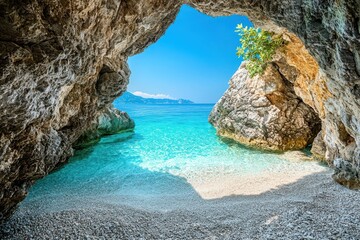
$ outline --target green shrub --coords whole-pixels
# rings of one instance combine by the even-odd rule
[[[284,42],[281,36],[275,36],[273,33],[256,28],[250,27],[243,27],[242,24],[238,24],[235,31],[239,33],[241,46],[237,48],[237,55],[248,61],[247,68],[251,77],[259,74],[260,76],[264,71],[268,63],[272,58],[276,51]]]

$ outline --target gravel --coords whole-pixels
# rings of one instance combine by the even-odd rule
[[[69,196],[62,197],[54,196],[44,199],[42,198],[24,202],[10,220],[0,226],[0,239],[133,239],[360,239],[360,192],[349,190],[333,182],[331,178],[331,170],[307,176],[298,181],[261,194],[248,196],[242,195],[237,195],[210,200],[189,196],[182,198],[178,197],[164,196],[162,200],[168,201],[169,208],[164,208],[162,204],[157,205],[157,200],[145,199],[131,202],[131,196],[126,199],[115,195],[73,197]]]

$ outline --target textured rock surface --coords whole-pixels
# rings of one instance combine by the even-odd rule
[[[353,164],[340,158],[334,160],[335,172],[333,176],[333,178],[339,182],[341,184],[353,189],[360,189],[360,178],[359,173],[357,168],[354,168]]]
[[[277,150],[296,150],[305,148],[310,143],[311,143],[321,128],[320,120],[312,108],[302,102],[300,98],[295,95],[293,85],[296,75],[292,74],[288,76],[295,76],[294,79],[288,80],[281,72],[291,72],[295,73],[298,71],[284,62],[276,64],[274,61],[268,67],[262,76],[250,77],[246,68],[246,63],[243,63],[230,81],[229,88],[217,104],[216,104],[209,117],[209,121],[216,127],[219,135],[234,139],[241,143],[260,149]]]
[[[122,112],[112,106],[105,108],[99,112],[99,116],[92,129],[90,129],[83,134],[76,142],[74,145],[74,149],[79,149],[87,147],[95,144],[99,142],[101,137],[107,135],[118,133],[124,131],[130,131],[134,129],[135,125],[134,121],[132,120],[126,112]]]
[[[322,131],[318,133],[318,134],[314,140],[312,144],[311,153],[312,153],[314,158],[320,160],[326,160],[326,156],[325,158],[326,152],[326,146],[324,142],[323,137]]]
[[[134,122],[129,116],[126,112],[122,112],[117,109],[113,108],[106,108],[99,117],[99,124],[97,129],[101,135],[109,135],[122,131],[130,130],[134,128],[135,127],[135,123]]]
[[[27,188],[35,180],[47,174],[58,164],[65,161],[72,153],[72,145],[85,131],[91,127],[99,112],[117,96],[122,90],[115,87],[127,80],[129,72],[126,62],[128,56],[141,52],[144,48],[159,38],[174,19],[182,2],[173,0],[129,0],[125,1],[77,0],[32,0],[14,1],[0,0],[0,192],[0,204],[1,218],[8,216],[25,196]],[[322,115],[324,138],[327,148],[326,156],[329,162],[337,158],[349,168],[339,168],[335,179],[346,185],[348,177],[359,177],[360,155],[360,75],[360,22],[360,0],[318,1],[276,0],[270,1],[236,0],[188,0],[187,3],[210,15],[246,14],[257,24],[272,30],[282,30],[278,26],[286,28],[298,35],[320,66],[320,73],[310,85],[321,86],[321,81],[326,83],[330,96],[326,96],[321,103],[316,98],[305,101],[308,105],[315,106],[319,113],[318,105],[323,105]]]

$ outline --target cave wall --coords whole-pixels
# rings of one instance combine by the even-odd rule
[[[33,181],[46,175],[60,163],[66,161],[73,151],[72,145],[93,123],[103,108],[108,106],[114,98],[120,95],[126,86],[130,72],[126,62],[128,57],[142,51],[161,36],[174,19],[181,5],[187,3],[205,13],[214,16],[234,14],[246,15],[259,26],[280,31],[282,26],[299,36],[319,64],[321,73],[331,95],[324,100],[323,133],[327,149],[327,157],[330,162],[336,158],[337,179],[344,184],[356,186],[359,178],[360,132],[360,116],[359,109],[360,87],[359,0],[346,1],[294,0],[257,1],[249,0],[192,0],[186,1],[162,0],[22,0],[0,0],[0,201],[1,221],[10,215],[18,204],[26,195],[27,190]],[[105,72],[114,75],[109,81],[103,81],[100,75]]]

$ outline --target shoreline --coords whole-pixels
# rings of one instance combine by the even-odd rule
[[[347,189],[337,184],[331,180],[332,171],[330,169],[302,177],[296,181],[258,194],[242,195],[233,195],[210,200],[197,196],[179,196],[175,194],[171,196],[164,196],[161,200],[151,195],[138,200],[132,196],[107,195],[75,197],[69,196],[55,196],[25,201],[11,218],[0,227],[0,235],[1,239],[106,239],[299,239],[303,238],[326,239],[353,239],[360,238],[360,211],[359,192]]]

